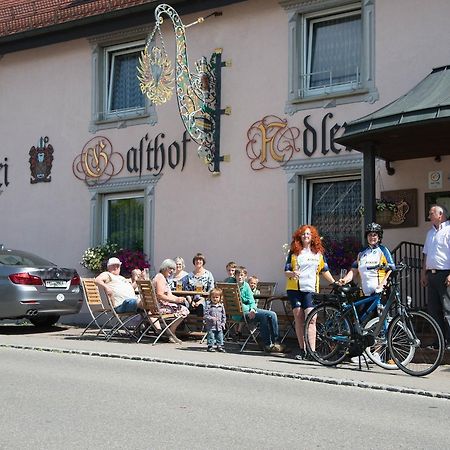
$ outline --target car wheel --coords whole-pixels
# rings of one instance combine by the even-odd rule
[[[53,315],[49,316],[43,316],[29,317],[28,319],[31,323],[37,327],[41,327],[43,328],[52,326],[59,320],[60,316],[56,316]]]

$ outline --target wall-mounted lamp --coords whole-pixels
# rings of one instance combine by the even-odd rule
[[[387,173],[387,174],[391,176],[395,174],[395,168],[391,167],[391,161],[386,161],[385,164],[386,169]]]

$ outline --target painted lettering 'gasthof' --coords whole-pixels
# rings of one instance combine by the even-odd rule
[[[160,133],[152,140],[147,133],[140,141],[139,148],[131,147],[127,152],[126,162],[128,172],[133,173],[138,173],[140,177],[143,171],[152,172],[153,175],[159,175],[164,169],[166,162],[171,169],[176,169],[181,163],[181,171],[183,170],[186,162],[187,148],[187,143],[191,141],[188,136],[185,130],[181,142],[181,146],[177,141],[173,141],[167,148],[164,142],[165,137],[165,133]]]

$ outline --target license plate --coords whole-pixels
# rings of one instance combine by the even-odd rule
[[[63,289],[67,288],[68,282],[63,280],[46,280],[45,282],[45,286],[48,288],[63,288]]]

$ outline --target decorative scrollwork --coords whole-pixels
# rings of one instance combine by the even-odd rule
[[[138,76],[142,93],[146,95],[155,105],[160,105],[168,101],[173,96],[174,78],[174,74],[170,59],[164,55],[161,49],[157,47],[153,47],[149,53],[146,46],[139,59]]]
[[[251,159],[251,168],[254,170],[260,170],[265,168],[274,169],[284,165],[291,159],[294,153],[301,151],[296,142],[302,132],[296,127],[289,127],[286,120],[273,115],[269,115],[258,121],[252,124],[247,132],[248,141],[246,147],[247,156]]]
[[[214,53],[209,63],[204,57],[195,63],[196,70],[191,72],[189,67],[185,29],[190,26],[203,21],[202,17],[192,24],[187,25],[183,24],[177,12],[170,6],[166,4],[160,4],[155,10],[155,27],[147,39],[145,49],[141,56],[138,71],[142,91],[156,104],[161,104],[169,99],[168,91],[172,89],[171,80],[170,66],[160,28],[163,21],[162,14],[168,16],[172,23],[174,29],[176,44],[175,75],[175,86],[180,115],[186,129],[193,140],[198,144],[198,155],[205,163],[211,166],[214,156],[215,149],[214,144],[216,93],[215,58]],[[155,44],[157,31],[161,42],[161,48]],[[152,47],[151,51],[147,50]]]
[[[114,176],[118,174],[122,171],[124,164],[123,156],[119,153],[113,151],[111,142],[105,137],[100,136],[92,139],[86,143],[81,152],[73,161],[72,167],[75,177],[85,182],[88,186],[92,186],[104,184]]]

